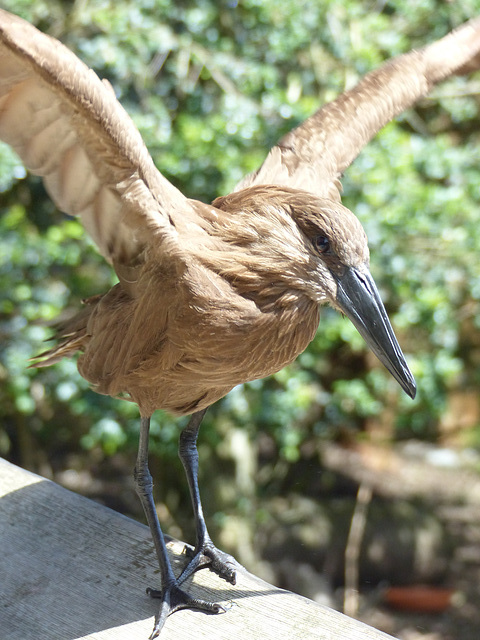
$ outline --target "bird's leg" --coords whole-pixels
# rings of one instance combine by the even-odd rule
[[[192,415],[188,424],[181,433],[179,444],[179,455],[185,470],[190,490],[195,519],[196,531],[196,544],[194,550],[188,552],[192,559],[185,568],[179,579],[181,582],[197,570],[206,566],[231,584],[235,584],[236,578],[235,569],[237,562],[233,557],[217,549],[214,545],[208,533],[202,507],[198,483],[198,453],[196,445],[200,425],[207,409],[205,409]]]
[[[148,466],[148,444],[150,421],[150,417],[142,417],[138,453],[134,472],[135,488],[143,507],[152,536],[159,564],[162,589],[158,590],[147,588],[147,592],[150,596],[161,599],[160,608],[150,640],[158,636],[168,616],[181,609],[195,609],[210,613],[222,613],[226,611],[221,605],[201,600],[191,596],[179,587],[185,578],[176,580],[168,555],[163,533],[160,526],[153,497],[153,482]]]

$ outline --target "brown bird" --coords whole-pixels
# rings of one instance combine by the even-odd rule
[[[196,569],[207,566],[230,582],[235,583],[235,560],[215,548],[207,532],[199,495],[196,438],[206,408],[241,383],[273,374],[295,359],[313,339],[319,322],[319,306],[327,302],[350,318],[373,351],[409,395],[415,396],[415,384],[395,337],[369,269],[367,238],[356,216],[340,204],[340,177],[362,148],[383,125],[449,75],[477,69],[480,63],[480,19],[472,20],[438,42],[389,61],[284,137],[271,151],[258,171],[244,179],[231,194],[217,199],[210,205],[188,199],[163,177],[155,167],[138,132],[106,81],[102,81],[64,46],[13,15],[0,10],[0,137],[14,148],[30,171],[42,177],[49,193],[60,210],[78,216],[118,275],[119,283],[108,292],[88,300],[83,310],[60,329],[58,345],[44,354],[43,366],[79,352],[78,369],[98,393],[128,397],[139,405],[142,426],[134,479],[152,534],[160,566],[161,590],[148,590],[162,601],[152,637],[158,636],[168,614],[185,607],[220,613],[222,606],[193,598],[181,586]],[[150,415],[157,409],[193,416],[180,436],[179,454],[186,470],[196,520],[197,540],[191,559],[178,579],[172,571],[152,496],[152,482],[147,463]]]

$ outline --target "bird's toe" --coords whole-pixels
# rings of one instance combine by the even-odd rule
[[[198,610],[205,613],[214,614],[226,613],[227,609],[218,603],[206,601],[192,596],[179,587],[177,581],[164,589],[158,590],[147,588],[147,592],[150,596],[161,600],[160,608],[156,618],[155,625],[149,640],[152,640],[158,637],[163,627],[168,616],[180,610],[185,609]]]
[[[216,548],[211,542],[207,542],[203,547],[198,550],[188,545],[185,546],[184,553],[192,559],[185,568],[179,580],[182,582],[195,572],[204,568],[208,568],[220,577],[235,586],[236,582],[236,570],[239,565],[234,557]]]
[[[210,562],[206,566],[222,578],[234,586],[236,582],[236,569],[238,565],[237,561],[230,555],[219,550],[213,546],[207,546],[203,551],[203,555],[209,558]]]

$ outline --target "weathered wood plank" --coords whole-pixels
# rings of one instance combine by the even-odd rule
[[[145,594],[145,586],[159,587],[155,559],[147,527],[0,459],[0,637],[4,640],[23,640],[34,637],[43,640],[147,640],[152,629],[157,604]],[[388,640],[389,636],[316,603],[268,584],[243,570],[239,572],[237,585],[232,587],[207,570],[195,575],[190,591],[201,596],[232,605],[225,615],[212,616],[190,611],[179,612],[168,618],[160,640],[187,639],[231,640],[235,638],[286,640]],[[184,561],[181,555],[183,544],[173,540],[170,545],[174,561],[179,567]]]

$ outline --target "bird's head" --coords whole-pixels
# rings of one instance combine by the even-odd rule
[[[311,199],[311,206],[316,206],[314,211],[309,207],[295,208],[293,216],[301,230],[310,241],[316,264],[317,281],[327,297],[330,304],[349,318],[375,354],[399,383],[406,393],[413,398],[416,392],[416,385],[397,340],[369,268],[369,253],[366,235],[360,223],[352,212],[339,203],[320,200],[314,204]]]
[[[244,234],[244,242],[249,245],[248,255],[257,254],[257,264],[271,263],[270,279],[277,270],[280,278],[319,304],[328,303],[349,318],[372,350],[409,396],[415,397],[416,386],[394,333],[375,283],[370,273],[367,237],[360,223],[353,213],[338,202],[319,198],[307,192],[279,187],[257,186],[218,199],[214,204],[218,207],[234,213],[235,226],[239,233]]]

